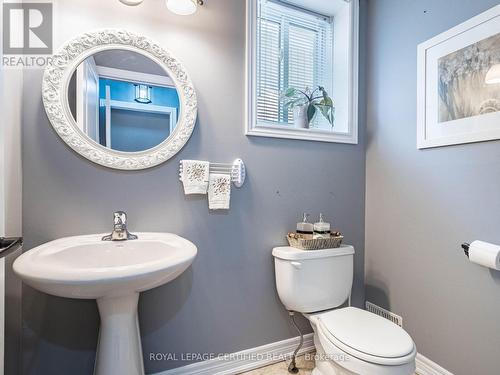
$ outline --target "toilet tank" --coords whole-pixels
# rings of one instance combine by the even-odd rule
[[[288,310],[304,313],[310,313],[334,308],[340,306],[349,298],[353,281],[353,265],[354,247],[342,244],[341,248],[320,250],[302,250],[291,247],[280,247],[274,248],[272,253],[275,259],[275,275],[278,294],[282,302]]]

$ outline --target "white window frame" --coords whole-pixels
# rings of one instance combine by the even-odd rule
[[[337,48],[345,48],[347,43],[348,54],[343,67],[336,64],[335,70],[340,70],[347,73],[348,77],[346,87],[340,91],[331,92],[332,98],[341,97],[347,98],[346,103],[348,110],[344,121],[347,121],[347,132],[340,132],[316,129],[302,129],[257,122],[257,100],[256,96],[257,68],[256,56],[257,52],[257,0],[246,0],[247,24],[246,32],[247,36],[246,41],[246,116],[245,135],[250,136],[256,136],[328,142],[358,144],[358,87],[359,11],[359,0],[330,0],[339,2],[338,10],[340,16],[341,11],[344,19],[340,22],[335,22],[336,15],[334,15],[334,62]],[[347,41],[342,45],[339,41],[339,37]],[[337,28],[343,25],[342,31]]]

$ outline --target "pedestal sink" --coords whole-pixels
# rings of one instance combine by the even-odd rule
[[[187,269],[197,254],[197,249],[194,244],[174,234],[162,233],[137,233],[138,239],[126,241],[102,241],[103,234],[62,238],[37,247],[21,255],[14,263],[14,270],[26,284],[46,293],[62,297],[85,299],[96,299],[101,319],[99,338],[94,375],[144,375],[144,368],[138,322],[137,305],[140,292],[165,284],[177,277]]]

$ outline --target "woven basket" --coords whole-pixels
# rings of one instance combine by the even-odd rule
[[[304,250],[317,250],[334,248],[338,248],[341,244],[344,237],[341,235],[333,235],[329,238],[307,239],[302,238],[298,235],[294,233],[290,233],[287,237],[290,246],[296,248]]]

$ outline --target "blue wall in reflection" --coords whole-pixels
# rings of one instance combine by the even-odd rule
[[[167,138],[170,134],[170,118],[168,114],[142,112],[130,110],[116,109],[112,109],[111,114],[111,143],[112,149],[122,151],[131,152],[147,150],[159,144]],[[99,90],[100,94],[100,99],[106,99],[106,86],[110,86],[110,92],[111,100],[115,100],[125,102],[135,103],[135,84],[128,82],[101,78]],[[178,117],[180,107],[178,94],[175,88],[152,86],[151,95],[152,103],[143,105],[145,106],[152,105],[176,108]],[[106,145],[106,127],[105,106],[100,106],[99,135],[99,140],[102,145]]]

